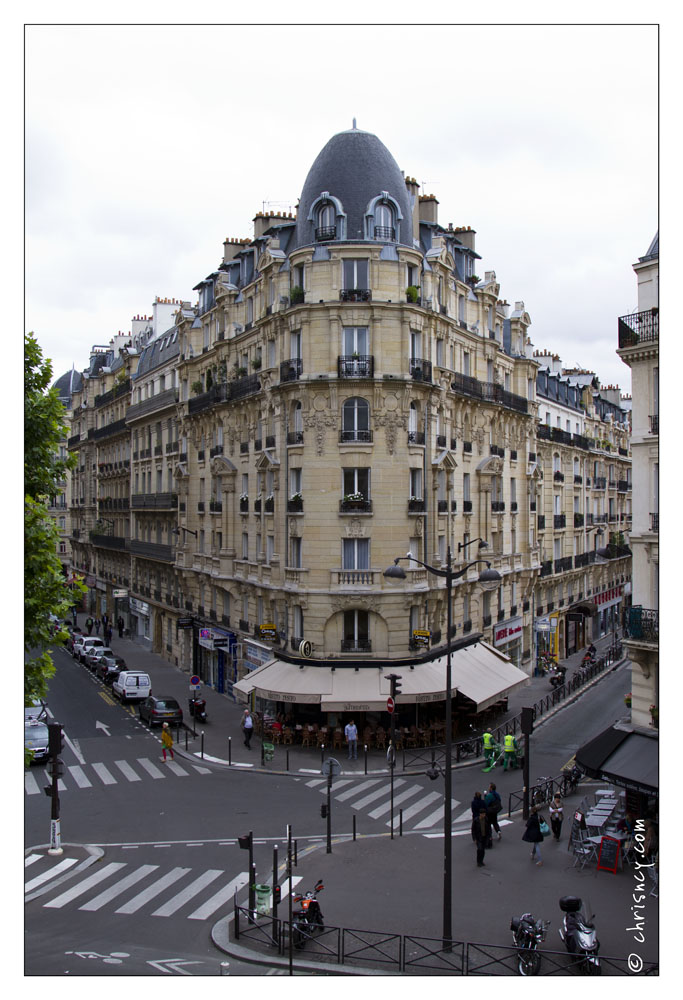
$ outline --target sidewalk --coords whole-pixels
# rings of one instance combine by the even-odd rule
[[[191,696],[190,674],[171,664],[159,655],[148,650],[131,638],[120,638],[115,634],[110,642],[114,652],[125,659],[128,669],[145,670],[150,674],[153,694],[175,697],[182,707],[186,726],[188,754],[193,756],[201,753],[201,733],[204,732],[204,763],[221,767],[230,764],[236,767],[263,770],[273,773],[319,773],[322,755],[320,748],[304,748],[299,745],[275,747],[275,760],[261,768],[261,740],[255,735],[250,749],[245,748],[240,725],[244,705],[216,692],[205,684],[201,685],[201,696],[206,699],[207,723],[195,723],[196,737],[192,736],[194,719],[189,715],[188,700]],[[531,705],[553,692],[548,676],[534,677],[510,694],[507,712],[495,721],[493,728],[520,714],[522,706]],[[345,776],[354,775],[361,777],[366,773],[362,746],[358,761],[347,761],[345,749],[337,752]],[[367,773],[387,770],[386,751],[372,749],[367,752]],[[590,689],[590,683],[544,715],[537,725],[542,725],[558,711]],[[567,667],[567,680],[580,665],[585,651],[581,650],[561,662]],[[595,642],[599,657],[612,643],[611,634]],[[176,750],[181,756],[185,754],[185,734],[182,730]],[[469,760],[458,767],[470,767],[474,761]],[[591,683],[599,683],[604,673]]]

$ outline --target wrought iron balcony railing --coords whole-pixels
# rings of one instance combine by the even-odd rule
[[[649,342],[658,341],[658,307],[624,316],[618,318],[619,348],[625,348],[635,346],[643,342]]]
[[[354,288],[356,289],[344,289],[340,290],[340,302],[367,302],[371,301],[372,293],[370,289]]]
[[[658,632],[658,609],[646,609],[641,606],[638,606],[627,609],[626,627],[627,627],[628,638],[657,642],[659,637]]]
[[[316,242],[330,241],[336,239],[336,226],[326,226],[322,227],[316,228],[315,233],[315,238]]]
[[[374,374],[374,356],[338,356],[338,378],[360,377],[371,378]]]
[[[659,516],[658,512],[656,513],[650,513],[651,527],[651,531],[658,534],[659,528]]]
[[[649,415],[650,429],[650,434],[658,434],[659,416],[658,414],[652,414],[654,415]]]
[[[415,358],[411,358],[409,362],[409,372],[411,376],[415,381],[432,382],[432,363],[425,359]]]
[[[292,358],[280,363],[280,382],[285,382],[297,380],[302,374],[302,358]]]
[[[373,430],[341,430],[339,437],[340,443],[359,442],[368,443],[372,443],[373,439]]]

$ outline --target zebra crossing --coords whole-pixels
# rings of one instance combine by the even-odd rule
[[[399,809],[403,814],[403,828],[418,831],[426,831],[444,822],[444,803],[443,794],[435,791],[428,792],[420,785],[402,778],[395,778],[394,783],[394,829],[399,822]],[[391,827],[391,795],[389,782],[386,777],[359,781],[352,779],[337,780],[333,783],[331,794],[334,801],[347,804],[356,811],[363,812],[373,820],[384,820],[386,826]],[[327,780],[323,778],[306,781],[307,787],[318,789],[323,795],[327,795]],[[460,801],[452,798],[451,805],[455,823],[465,819],[472,820],[469,807],[462,815],[456,817],[455,810]]]
[[[40,860],[47,861],[43,855],[31,854],[24,860],[29,878],[25,883],[25,896],[42,887],[39,905],[49,910],[65,911],[69,908],[88,913],[107,910],[119,915],[130,915],[142,912],[151,917],[168,918],[178,915],[188,920],[203,921],[213,917],[221,910],[231,906],[235,895],[248,885],[248,873],[244,871],[232,876],[220,869],[199,870],[188,867],[174,867],[164,871],[161,866],[154,864],[135,865],[125,862],[114,861],[84,871],[83,876],[66,882],[61,878],[78,860],[71,857],[50,864],[33,878],[28,868]],[[281,888],[281,900],[285,900],[290,890],[286,880]],[[291,889],[301,881],[301,877],[292,877]],[[44,885],[53,879],[58,880],[52,889]]]
[[[119,760],[105,764],[101,762],[65,766],[63,776],[58,783],[60,793],[64,791],[114,785],[127,782],[133,783],[145,780],[162,780],[171,775],[179,778],[195,774],[211,774],[210,769],[197,764],[184,761],[182,766],[175,760],[160,761],[154,762],[145,756],[131,761]],[[25,794],[30,795],[41,794],[43,790],[34,770],[25,771]]]

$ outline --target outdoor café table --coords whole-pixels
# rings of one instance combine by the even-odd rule
[[[603,836],[610,839],[620,841],[619,856],[619,868],[623,870],[623,842],[628,838],[628,834],[618,832],[610,833],[612,832],[599,835],[594,835],[587,838],[588,841],[596,845],[597,852],[599,852]]]
[[[608,822],[609,816],[605,814],[600,814],[590,813],[585,817],[586,827],[598,830],[602,830]]]

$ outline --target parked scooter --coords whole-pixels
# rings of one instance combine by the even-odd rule
[[[318,880],[313,889],[301,894],[297,894],[292,897],[294,903],[301,903],[300,909],[293,915],[292,924],[292,941],[294,948],[299,949],[303,948],[307,940],[311,938],[315,932],[324,930],[323,915],[316,896],[324,887],[322,880]]]
[[[510,928],[513,933],[514,946],[518,948],[518,970],[520,975],[525,976],[535,975],[539,972],[541,963],[541,955],[538,950],[539,946],[546,938],[546,933],[551,921],[536,920],[531,913],[525,913],[520,917],[511,919]]]
[[[566,667],[562,666],[558,666],[550,672],[550,684],[554,689],[563,685],[565,681]]]
[[[589,917],[585,916],[582,910],[582,900],[574,896],[565,896],[560,898],[559,905],[564,914],[562,924],[558,932],[567,949],[570,954],[582,959],[581,971],[588,975],[601,975],[600,961],[598,957],[599,943],[593,922],[594,914]]]
[[[201,722],[206,722],[207,718],[206,707],[206,700],[203,698],[195,698],[193,697],[188,699],[189,711],[191,716],[192,716]]]

